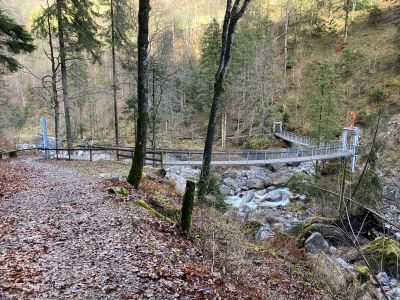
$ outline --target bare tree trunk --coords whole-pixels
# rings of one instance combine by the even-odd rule
[[[133,185],[136,189],[139,187],[145,162],[146,154],[147,135],[148,113],[148,88],[149,74],[148,57],[149,35],[149,14],[151,9],[150,4],[150,0],[139,0],[138,25],[138,85],[137,89],[138,93],[138,110],[136,135],[134,156],[131,168],[128,177],[128,182]]]
[[[115,40],[115,30],[114,9],[114,2],[115,1],[111,0],[110,5],[111,28],[111,41],[112,63],[112,68],[113,86],[113,90],[114,112],[114,122],[115,138],[115,142],[116,146],[119,146],[119,136],[118,115],[117,94],[117,86],[116,65],[116,61]],[[117,153],[117,159],[118,157],[118,151]]]
[[[288,58],[288,38],[289,20],[289,1],[291,0],[288,0],[286,4],[286,7],[285,12],[286,10],[285,19],[285,24],[284,43],[284,85],[286,85],[287,74]]]
[[[224,149],[225,149],[226,145],[226,140],[227,134],[226,136],[227,119],[227,114],[225,113],[223,113],[221,117],[221,148]]]
[[[344,38],[343,42],[345,45],[348,41],[348,29],[350,6],[350,0],[345,0],[344,4],[345,16],[345,21],[344,34]]]
[[[62,13],[62,7],[64,0],[56,0],[57,14],[58,32],[59,42],[60,62],[62,78],[62,85],[64,105],[64,109],[66,128],[66,133],[68,153],[72,147],[72,133],[71,129],[70,110],[69,104],[68,85],[67,75],[66,60],[66,52],[64,36],[64,27]]]
[[[235,0],[232,6],[232,0],[227,0],[226,10],[224,20],[222,34],[221,53],[219,67],[215,76],[214,93],[208,126],[203,156],[203,161],[199,184],[198,199],[203,201],[208,189],[208,182],[210,170],[213,144],[215,133],[218,110],[220,105],[223,92],[223,83],[225,75],[231,61],[234,37],[234,35],[237,23],[245,12],[251,0],[244,0],[240,8],[239,7],[241,0]]]
[[[56,155],[58,159],[58,155],[59,135],[59,105],[57,87],[57,68],[54,55],[54,51],[53,38],[51,27],[50,15],[47,16],[48,35],[49,41],[50,55],[52,74],[51,79],[52,77],[52,102],[54,106],[54,111],[55,131]],[[47,0],[47,6],[49,9],[49,1]]]

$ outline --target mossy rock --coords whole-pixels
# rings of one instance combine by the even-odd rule
[[[393,274],[397,273],[397,265],[400,259],[400,244],[396,241],[387,237],[378,237],[373,241],[363,246],[363,250],[369,262],[373,268],[379,270],[382,262],[383,269]]]
[[[373,241],[367,244],[362,247],[362,251],[369,264],[371,272],[377,272],[384,271],[393,276],[397,276],[397,263],[400,258],[400,243],[387,237],[378,237]],[[355,249],[350,249],[347,253],[343,254],[343,258],[350,263],[362,262],[363,260],[359,252]]]
[[[319,232],[329,243],[329,244],[337,246],[340,245],[349,245],[350,241],[349,240],[341,228],[337,227],[333,218],[319,217],[313,217],[306,220],[302,227],[299,231],[298,237],[297,239],[299,244],[303,246],[306,240],[311,234],[315,232]]]
[[[356,276],[358,281],[362,284],[363,284],[369,281],[370,277],[370,273],[368,267],[364,266],[359,266],[355,268],[357,273],[357,275]]]
[[[134,203],[142,207],[148,211],[149,213],[158,218],[172,225],[176,223],[171,219],[163,215],[158,212],[142,199],[140,199],[134,202]]]
[[[315,217],[311,217],[306,220],[304,224],[304,228],[305,228],[313,224],[318,223],[330,225],[334,224],[335,220],[336,219],[326,217],[316,216]]]
[[[156,198],[152,198],[150,202],[151,202],[151,206],[158,212],[163,215],[175,221],[175,222],[179,222],[181,217],[181,212],[179,208],[171,206],[171,205],[168,200],[162,197],[158,197]]]
[[[110,194],[120,195],[125,197],[129,195],[129,193],[127,189],[123,187],[111,187],[107,189]]]

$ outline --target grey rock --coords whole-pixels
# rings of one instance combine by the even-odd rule
[[[342,267],[348,267],[349,265],[345,260],[341,258],[337,258],[336,260],[336,264],[337,263]]]
[[[398,287],[394,289],[394,293],[395,297],[396,297],[400,298],[400,288]]]
[[[398,283],[398,281],[394,278],[392,278],[389,283],[389,285],[392,289],[393,288],[397,287]]]
[[[329,249],[329,254],[334,255],[336,255],[338,251],[336,247],[332,246],[330,246]]]
[[[321,251],[325,253],[327,253],[329,248],[329,244],[319,232],[315,232],[306,240],[305,244],[305,248],[308,253],[316,254],[320,252]]]
[[[253,190],[251,191],[250,191],[244,194],[242,198],[242,202],[244,203],[252,201],[255,196],[255,191]]]
[[[223,184],[220,187],[220,191],[223,196],[233,196],[234,194],[234,190],[228,186],[227,186]]]
[[[256,239],[261,240],[263,240],[267,238],[273,237],[275,235],[270,225],[268,224],[264,224],[259,230],[256,235]]]
[[[389,285],[390,281],[390,279],[386,272],[380,272],[377,276],[377,278],[380,284],[383,285]]]
[[[260,209],[251,213],[248,217],[248,221],[260,224],[265,224],[270,223],[268,224],[280,223],[284,223],[283,219],[280,218],[280,214],[279,211],[267,210],[260,210]]]
[[[110,181],[114,183],[117,182],[121,182],[125,180],[123,176],[119,174],[113,173],[102,173],[98,176],[102,179]]]
[[[246,182],[246,186],[250,189],[260,189],[264,187],[264,183],[263,180],[259,179],[250,179]]]
[[[232,189],[236,190],[238,188],[238,184],[237,184],[236,180],[233,179],[229,177],[223,180],[223,184],[231,188]]]

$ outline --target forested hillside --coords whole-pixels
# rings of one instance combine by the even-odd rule
[[[157,299],[400,299],[400,0],[0,0],[0,298]]]
[[[236,37],[233,59],[226,84],[221,116],[226,114],[228,147],[245,146],[261,149],[270,142],[264,135],[270,132],[273,121],[283,119],[289,127],[302,133],[316,135],[319,119],[319,105],[323,103],[323,122],[327,125],[326,138],[336,137],[344,125],[351,123],[350,111],[357,111],[359,125],[369,125],[380,106],[384,108],[386,120],[398,113],[397,64],[398,60],[397,27],[398,14],[396,1],[366,1],[352,1],[346,10],[341,1],[256,1],[240,23]],[[219,58],[220,35],[224,1],[187,1],[178,5],[167,1],[156,1],[152,10],[150,65],[151,123],[150,130],[155,132],[155,146],[172,145],[189,138],[198,143],[205,135],[207,116],[212,98],[213,78]],[[100,44],[90,46],[93,50],[77,49],[69,63],[72,136],[75,141],[81,140],[113,143],[112,137],[114,128],[112,63],[107,3],[91,7],[95,12],[93,33]],[[38,116],[42,114],[54,115],[51,100],[51,63],[47,57],[49,48],[44,24],[40,24],[40,17],[46,7],[45,1],[30,1],[28,6],[12,1],[5,1],[6,11],[14,16],[37,36],[37,50],[30,56],[21,56],[22,69],[17,74],[1,76],[4,83],[3,94],[2,126],[11,139],[32,140],[38,132]],[[135,57],[134,59],[137,2],[117,1],[116,39],[116,94],[121,142],[132,145],[136,82]],[[348,10],[348,41],[344,44],[344,26],[346,18]],[[60,121],[60,133],[65,140],[65,123]],[[10,120],[10,115],[18,117]]]

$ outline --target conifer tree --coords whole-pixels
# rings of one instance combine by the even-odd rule
[[[314,94],[309,105],[310,109],[310,119],[312,136],[317,139],[319,145],[320,144],[333,140],[340,132],[339,106],[340,96],[338,92],[338,77],[335,72],[334,67],[323,61],[316,69],[314,77]]]
[[[20,65],[14,56],[19,54],[26,53],[30,53],[34,51],[35,47],[33,43],[33,37],[26,30],[23,26],[18,25],[13,19],[6,15],[4,11],[0,7],[0,74],[3,74],[17,71],[20,67]]]
[[[201,43],[201,55],[200,68],[199,81],[198,85],[197,90],[196,108],[203,111],[209,109],[211,102],[213,90],[213,85],[215,73],[218,67],[219,58],[221,49],[221,29],[219,24],[217,20],[213,19],[207,28],[202,38]]]
[[[81,59],[84,52],[95,62],[100,62],[102,45],[98,38],[98,33],[99,27],[94,18],[99,16],[95,9],[96,2],[91,0],[54,0],[56,1],[43,10],[42,15],[38,17],[39,20],[50,17],[55,19],[55,24],[58,40],[58,46],[62,79],[62,86],[64,106],[64,112],[66,128],[66,136],[68,149],[72,148],[73,137],[72,133],[70,111],[70,101],[68,81],[68,62],[74,59]]]

